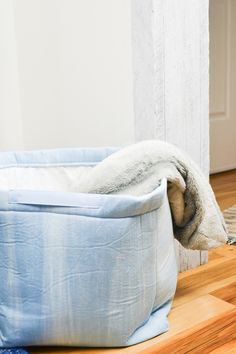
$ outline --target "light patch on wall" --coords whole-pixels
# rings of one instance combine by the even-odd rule
[[[87,146],[120,145],[134,141],[133,87],[131,25],[131,12],[130,1],[124,0],[33,0],[13,1],[14,6],[20,87],[22,116],[24,128],[24,141],[26,149],[43,148]]]

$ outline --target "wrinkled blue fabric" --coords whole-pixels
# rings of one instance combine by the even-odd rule
[[[35,345],[110,346],[128,346],[151,338],[168,330],[167,317],[176,288],[177,272],[171,216],[167,196],[167,183],[164,178],[159,187],[149,194],[138,197],[126,195],[101,195],[77,193],[29,191],[0,191],[0,348]],[[8,153],[0,153],[0,168],[12,166],[71,165],[94,165],[116,150],[112,148],[100,148],[96,149],[71,149]]]

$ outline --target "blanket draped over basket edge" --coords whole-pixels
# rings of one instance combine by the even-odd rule
[[[175,236],[184,247],[192,249],[205,250],[216,247],[227,241],[227,232],[224,220],[210,185],[198,166],[187,154],[172,144],[157,140],[144,141],[125,147],[109,156],[88,172],[80,182],[77,192],[97,193],[108,194],[122,194],[141,195],[150,192],[157,187],[163,177],[167,178],[168,184],[168,197],[171,209],[174,231]]]

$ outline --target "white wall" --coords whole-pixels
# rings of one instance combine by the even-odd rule
[[[131,26],[131,14],[130,1],[123,0],[13,0],[16,40],[17,46],[16,50],[19,79],[20,102],[23,127],[24,149],[65,147],[119,145],[134,142],[133,89]],[[16,148],[12,144],[8,149]]]
[[[23,133],[21,116],[20,97],[18,67],[16,48],[15,28],[15,24],[12,1],[0,0],[0,151],[11,149],[19,149],[23,148]]]

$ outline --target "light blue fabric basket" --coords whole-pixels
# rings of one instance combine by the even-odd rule
[[[177,272],[171,216],[167,196],[167,183],[164,178],[159,186],[151,193],[138,197],[126,195],[106,195],[75,193],[21,190],[0,191],[0,348],[7,347],[39,345],[101,346],[128,346],[148,339],[168,330],[167,317],[176,288]],[[93,165],[101,161],[116,150],[112,148],[99,148],[97,149],[71,149],[9,153],[0,153],[0,168],[27,166],[58,166]]]

